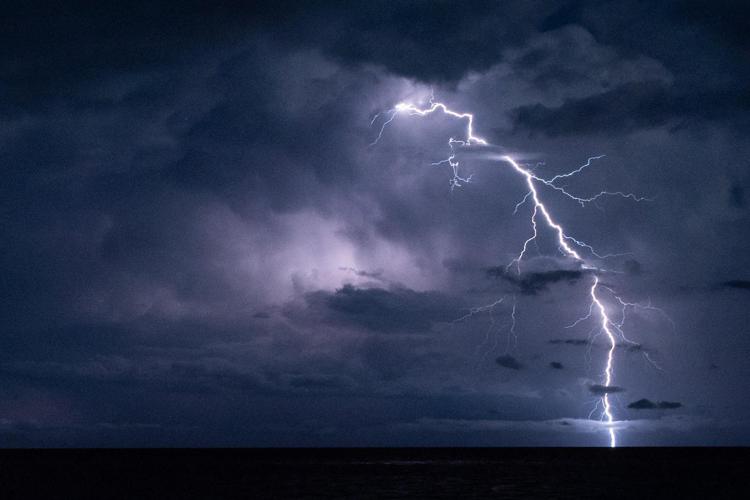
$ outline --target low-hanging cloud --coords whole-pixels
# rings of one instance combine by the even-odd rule
[[[750,280],[744,280],[737,279],[733,280],[723,281],[720,285],[721,288],[741,290],[750,291]]]
[[[520,370],[525,366],[521,362],[514,357],[510,355],[504,355],[496,358],[496,363],[500,366],[504,368],[515,370]]]
[[[682,403],[676,402],[662,401],[654,402],[648,399],[643,398],[628,404],[628,408],[637,410],[666,409],[676,409],[682,407]]]
[[[500,278],[511,284],[515,287],[522,293],[526,295],[535,295],[548,290],[549,285],[561,282],[572,284],[581,279],[587,273],[582,270],[566,270],[562,269],[556,270],[536,272],[528,272],[524,273],[519,276],[509,271],[504,267],[494,267],[487,270],[488,276]]]
[[[599,384],[589,385],[589,390],[592,394],[599,395],[603,395],[613,393],[617,393],[624,392],[625,388],[618,386],[611,385],[607,386]]]
[[[576,346],[586,346],[591,345],[591,341],[587,339],[552,339],[548,341],[551,344],[560,345],[560,344]]]
[[[398,286],[387,289],[381,288],[360,288],[348,284],[333,292],[319,291],[308,293],[305,298],[308,307],[322,311],[329,321],[346,323],[377,332],[390,333],[426,333],[434,323],[451,321],[459,317],[460,309],[456,300],[441,292],[420,292]]]

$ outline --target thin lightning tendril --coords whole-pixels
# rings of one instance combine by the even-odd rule
[[[603,270],[588,263],[577,249],[584,249],[598,260],[627,254],[599,254],[590,245],[567,234],[561,224],[555,220],[541,198],[539,188],[547,187],[578,203],[582,207],[605,196],[614,196],[639,202],[650,199],[621,191],[602,191],[590,197],[576,196],[556,182],[570,178],[582,172],[605,155],[593,156],[587,159],[586,163],[571,171],[546,179],[534,173],[530,167],[525,167],[508,155],[503,155],[501,159],[524,178],[528,191],[521,201],[517,203],[513,212],[517,214],[521,206],[530,201],[534,204],[531,216],[532,235],[526,239],[520,252],[506,267],[506,272],[514,266],[517,273],[521,275],[521,263],[527,252],[529,243],[536,242],[538,234],[538,223],[540,218],[556,235],[556,242],[561,254],[576,261],[581,269],[589,271],[592,278],[588,314],[565,328],[571,328],[592,317],[596,310],[601,324],[596,335],[605,334],[608,346],[606,360],[602,375],[604,392],[589,417],[598,409],[600,402],[602,407],[602,420],[606,423],[609,436],[609,445],[614,448],[617,443],[615,423],[610,396],[614,375],[615,351],[617,347],[617,335],[629,342],[622,330],[628,308],[658,309],[650,305],[644,306],[623,301],[610,288],[600,284],[599,273]],[[402,102],[384,114],[385,118],[377,136],[371,145],[375,145],[380,141],[387,126],[400,114],[423,117],[439,111],[446,115],[466,122],[465,137],[461,139],[449,138],[448,144],[451,152],[446,159],[432,163],[433,167],[445,164],[451,167],[453,175],[450,181],[451,190],[471,181],[471,175],[463,177],[459,174],[459,163],[456,159],[456,146],[467,147],[476,145],[489,146],[489,142],[474,133],[474,114],[454,111],[443,103],[437,102],[431,96],[428,107],[422,108],[410,103]],[[599,296],[602,287],[610,292],[621,305],[621,322],[613,322]],[[486,312],[492,313],[495,308],[504,302],[505,296],[490,304],[473,308],[466,314],[454,321],[464,321],[475,315]],[[516,340],[516,300],[514,296],[511,317],[510,335]],[[371,126],[379,119],[379,114],[372,119]]]

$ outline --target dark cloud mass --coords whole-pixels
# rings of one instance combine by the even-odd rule
[[[721,287],[741,290],[750,290],[750,280],[729,280],[721,283]]]
[[[420,0],[395,4],[386,0],[377,0],[363,5],[358,9],[350,9],[346,2],[332,2],[332,6],[322,9],[318,34],[308,33],[320,40],[327,51],[339,60],[351,64],[372,63],[382,65],[394,73],[433,82],[455,82],[469,72],[486,70],[501,58],[503,50],[523,43],[535,21],[539,21],[548,10],[542,3],[513,1],[500,3],[487,0],[474,1],[464,15],[457,15],[455,2]],[[506,23],[509,17],[516,19],[517,23]]]
[[[635,276],[639,275],[643,272],[641,263],[634,259],[629,259],[624,262],[624,268],[627,273],[631,275],[635,275]]]
[[[523,364],[520,363],[517,359],[510,355],[502,355],[504,356],[497,357],[495,361],[501,367],[510,369],[515,370],[519,370],[523,368]]]
[[[587,346],[591,344],[591,341],[584,339],[553,339],[548,342],[551,344],[563,344],[575,346]]]
[[[678,402],[672,402],[664,401],[654,402],[650,400],[644,398],[628,404],[628,408],[633,409],[639,410],[660,409],[674,409],[681,408],[682,404]]]
[[[599,395],[624,392],[626,390],[622,387],[611,385],[607,386],[598,384],[594,384],[589,386],[589,390],[592,394]]]
[[[418,292],[400,287],[389,290],[374,288],[362,289],[348,284],[332,293],[319,291],[308,294],[306,298],[308,305],[313,308],[322,306],[326,311],[327,317],[334,321],[340,321],[360,326],[373,331],[381,332],[422,333],[428,331],[433,323],[441,321],[446,322],[456,319],[459,315],[459,310],[455,303],[447,296],[436,292]]]
[[[514,125],[520,129],[543,133],[550,136],[584,134],[622,133],[668,125],[679,126],[690,120],[697,119],[701,121],[727,119],[740,121],[746,125],[746,116],[750,108],[750,92],[744,90],[724,89],[713,92],[677,92],[659,82],[629,83],[594,96],[568,100],[558,107],[551,108],[538,104],[520,107],[514,111]]]
[[[496,267],[486,270],[489,276],[501,278],[515,286],[521,293],[529,295],[534,295],[547,290],[549,285],[560,282],[564,282],[572,284],[578,281],[585,273],[580,270],[555,270],[539,272],[529,272],[519,275],[502,267]]]
[[[640,352],[645,350],[643,346],[643,345],[635,343],[625,342],[623,343],[619,343],[615,345],[619,348],[623,349],[629,352]]]
[[[750,84],[748,9],[742,2],[702,2],[476,1],[256,1],[5,2],[0,40],[0,266],[0,446],[386,446],[602,445],[608,436],[587,424],[592,399],[628,388],[627,394],[663,394],[692,404],[639,400],[630,409],[681,409],[675,421],[658,412],[641,412],[618,433],[623,445],[750,444],[747,368],[748,213]],[[542,179],[572,171],[594,155],[606,155],[575,175],[558,177],[557,189],[538,181],[539,195],[587,264],[565,257],[539,210],[536,239],[528,241],[521,264],[508,267],[533,232],[526,182],[500,157],[509,153]],[[397,114],[372,145],[397,102],[428,103],[431,96],[473,115],[474,131],[492,144],[486,147],[454,147],[460,173],[472,181],[451,189],[448,138],[463,138],[465,123],[437,113],[421,118]],[[588,303],[593,276],[600,278],[600,299],[618,330],[612,387],[600,386],[606,341]],[[650,202],[605,195],[581,207],[559,190],[586,197],[605,191],[638,194]],[[616,418],[632,418],[618,393]]]

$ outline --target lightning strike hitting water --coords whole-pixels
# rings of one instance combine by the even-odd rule
[[[626,342],[638,345],[626,338],[622,329],[628,307],[640,307],[662,311],[650,306],[642,306],[624,301],[609,288],[600,284],[599,275],[605,270],[588,262],[579,252],[584,250],[597,259],[604,259],[625,254],[599,254],[589,245],[567,234],[561,224],[555,220],[541,198],[539,188],[546,187],[556,191],[583,206],[606,196],[616,196],[639,202],[649,199],[620,191],[602,191],[590,197],[577,196],[555,182],[579,174],[605,155],[589,157],[585,164],[569,172],[546,179],[537,175],[529,168],[523,167],[509,155],[499,157],[524,179],[528,192],[515,207],[514,214],[530,199],[534,204],[531,219],[532,235],[526,239],[520,252],[506,267],[506,272],[515,265],[516,273],[521,274],[521,263],[526,254],[529,244],[535,241],[538,235],[538,222],[540,218],[555,234],[558,248],[563,255],[573,260],[592,276],[588,314],[567,327],[571,328],[588,319],[596,312],[600,320],[599,333],[606,336],[608,347],[606,360],[602,375],[602,395],[599,401],[603,408],[602,419],[607,425],[610,446],[615,447],[617,443],[610,393],[613,389],[615,353],[618,336]],[[459,163],[456,159],[455,146],[489,146],[488,141],[474,134],[474,114],[453,111],[443,103],[437,102],[431,96],[428,107],[421,108],[411,103],[401,102],[388,112],[372,145],[379,143],[387,126],[400,114],[423,117],[439,111],[449,116],[466,122],[465,137],[461,139],[449,138],[448,144],[451,152],[447,159],[431,164],[436,166],[446,164],[451,167],[453,175],[450,181],[451,190],[471,181],[471,176],[463,177],[459,174]],[[613,322],[599,296],[600,288],[606,288],[622,306],[621,322]],[[505,300],[501,298],[490,304],[473,308],[465,315],[455,321],[463,321],[479,313],[490,312]],[[511,333],[515,338],[516,312],[516,302],[514,297],[512,316]],[[380,118],[379,114],[373,118],[371,125]]]
[[[603,305],[600,301],[597,295],[597,290],[599,283],[599,278],[595,275],[590,291],[592,302],[598,310],[601,318],[601,330],[605,332],[610,344],[607,354],[606,364],[604,372],[604,383],[605,391],[602,400],[604,417],[609,425],[608,431],[610,438],[610,447],[616,447],[616,436],[615,431],[612,425],[614,421],[609,400],[609,394],[606,389],[612,386],[613,371],[614,353],[616,346],[616,339],[610,327],[611,323],[606,311]]]

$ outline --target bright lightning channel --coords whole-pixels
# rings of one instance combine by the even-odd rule
[[[608,431],[610,438],[610,447],[616,447],[616,434],[613,426],[614,420],[609,399],[609,392],[605,389],[611,387],[613,376],[613,370],[614,354],[616,346],[616,339],[610,327],[611,323],[606,311],[603,305],[597,295],[597,291],[599,284],[598,276],[594,275],[594,279],[590,291],[592,303],[594,303],[600,314],[601,320],[601,329],[605,332],[610,344],[608,349],[606,363],[604,373],[604,383],[605,391],[602,397],[603,409],[603,413],[609,426]]]
[[[540,216],[546,224],[557,235],[557,245],[562,254],[578,262],[582,270],[588,270],[592,277],[588,314],[575,322],[570,327],[590,318],[596,309],[600,320],[600,331],[605,334],[609,345],[602,378],[604,392],[600,399],[603,408],[602,419],[607,425],[610,447],[616,447],[617,441],[614,418],[609,393],[613,391],[615,352],[617,345],[616,334],[624,338],[622,323],[612,322],[604,305],[599,298],[600,284],[598,273],[601,269],[588,263],[579,252],[582,248],[595,257],[601,259],[625,254],[600,255],[589,245],[567,234],[562,225],[555,220],[541,198],[537,187],[545,186],[554,190],[583,206],[605,196],[615,196],[639,202],[650,199],[619,191],[602,191],[590,197],[576,196],[554,182],[572,177],[590,167],[595,160],[602,159],[604,155],[590,157],[585,164],[569,172],[546,179],[525,168],[510,156],[505,154],[501,159],[524,178],[528,191],[524,197],[515,207],[514,215],[530,198],[534,205],[531,217],[532,235],[526,239],[520,252],[506,267],[506,272],[515,265],[517,273],[521,274],[521,264],[529,245],[539,236],[537,223]],[[451,117],[466,121],[465,137],[461,139],[449,138],[448,144],[452,153],[447,158],[432,165],[448,164],[454,173],[450,181],[451,190],[471,181],[471,176],[463,177],[459,174],[459,162],[455,160],[455,146],[469,147],[474,145],[489,146],[488,141],[474,133],[474,114],[454,111],[442,102],[436,102],[431,96],[428,107],[421,108],[411,103],[401,102],[387,112],[376,138],[371,145],[378,144],[387,126],[400,114],[423,117],[439,111]],[[456,321],[461,321],[480,313],[490,311],[503,302],[502,298],[490,304],[474,308]],[[515,336],[515,304],[514,300],[512,332]],[[623,307],[634,306],[615,296]],[[380,118],[379,114],[373,118],[371,125]]]

